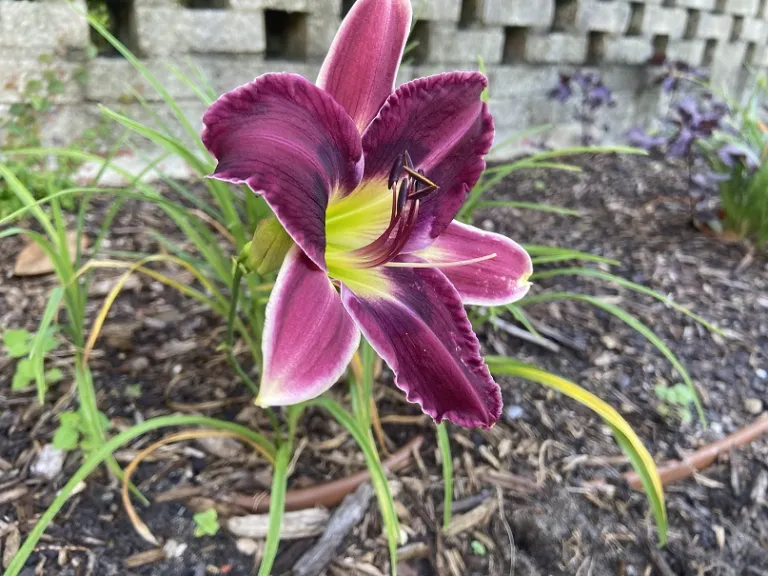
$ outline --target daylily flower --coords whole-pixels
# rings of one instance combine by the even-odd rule
[[[393,90],[412,15],[409,0],[358,0],[341,26],[315,86],[297,74],[267,74],[220,97],[205,114],[203,141],[219,162],[212,177],[232,183],[244,183],[264,197],[295,244],[286,255],[267,307],[263,341],[264,359],[258,405],[289,405],[319,396],[341,377],[359,344],[361,332],[394,372],[396,385],[438,422],[445,418],[465,426],[491,426],[501,414],[501,393],[484,363],[463,304],[497,305],[516,301],[528,291],[531,260],[523,249],[507,238],[452,221],[483,169],[494,132],[492,119],[481,97],[487,78],[476,72],[454,72],[418,79]]]

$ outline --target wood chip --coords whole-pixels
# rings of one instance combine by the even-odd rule
[[[293,575],[298,576],[317,576],[328,566],[336,555],[336,551],[347,536],[361,521],[368,508],[374,491],[371,485],[366,483],[361,485],[356,491],[346,496],[342,503],[330,519],[322,536],[314,546],[301,557],[293,567]]]
[[[4,547],[2,560],[4,569],[7,569],[18,551],[21,543],[21,537],[20,532],[17,526],[11,527],[6,536],[4,542]]]
[[[483,467],[476,471],[479,482],[488,483],[508,491],[523,494],[534,494],[539,492],[539,486],[535,481],[506,471],[495,470],[487,467]]]
[[[13,273],[16,276],[33,276],[49,274],[55,271],[53,264],[43,249],[35,242],[30,242],[18,254],[15,261]],[[78,240],[76,231],[69,231],[66,236],[66,242],[71,261],[73,261],[76,253]],[[88,238],[84,235],[80,237],[80,246],[82,252],[88,247]]]
[[[283,540],[298,539],[322,535],[327,526],[330,516],[327,510],[320,508],[314,508],[305,510],[284,513],[283,524],[280,535]],[[255,539],[261,539],[266,537],[269,527],[269,517],[267,513],[258,515],[249,515],[230,518],[226,523],[227,529],[238,537],[245,537]]]
[[[21,485],[11,489],[4,492],[0,492],[0,505],[15,501],[24,496],[29,492],[26,486]]]
[[[494,513],[497,507],[497,501],[494,499],[490,499],[465,514],[454,516],[450,524],[444,531],[445,537],[452,537],[479,526],[485,525],[490,519]]]
[[[138,553],[126,558],[123,562],[124,567],[130,569],[137,568],[164,560],[166,559],[166,552],[161,548],[156,548],[150,550]]]

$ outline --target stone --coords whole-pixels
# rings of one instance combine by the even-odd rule
[[[432,23],[429,27],[429,62],[452,63],[475,61],[481,57],[487,65],[501,63],[504,46],[504,34],[503,29],[499,27],[479,29],[459,30],[453,24],[439,23]]]
[[[279,10],[289,12],[309,12],[311,3],[310,0],[229,0],[230,8],[237,10]]]
[[[139,43],[139,48],[142,55],[149,56],[165,56],[175,52],[179,52],[181,40],[179,33],[179,26],[182,10],[176,7],[136,7],[135,12],[136,26]]]
[[[177,32],[182,47],[182,51],[194,53],[232,53],[239,54],[262,53],[266,48],[266,41],[264,23],[264,15],[262,11],[248,11],[238,12],[230,10],[183,10],[180,15],[180,27]]]
[[[236,540],[236,547],[239,552],[247,556],[253,556],[259,551],[260,547],[259,543],[255,540],[248,538],[240,538]]]
[[[668,36],[671,40],[682,39],[685,34],[688,15],[686,10],[681,8],[669,8],[661,6],[651,5],[646,5],[643,11],[643,17],[642,28],[643,34],[647,36],[660,35]]]
[[[653,54],[653,47],[651,43],[648,39],[641,37],[609,37],[604,39],[603,46],[603,57],[605,62],[612,63],[634,65],[638,65],[645,64]]]
[[[744,408],[749,414],[754,415],[758,415],[762,413],[764,409],[764,404],[762,400],[757,398],[749,398],[744,401]]]
[[[458,22],[461,15],[461,0],[431,0],[420,2],[417,0],[413,2],[414,18],[418,20],[443,21]]]
[[[631,15],[631,8],[628,3],[618,2],[602,2],[598,0],[581,0],[578,4],[575,20],[575,29],[582,32],[595,31],[619,34],[623,34],[629,26]]]
[[[760,0],[725,0],[724,11],[731,14],[742,16],[753,16],[757,14],[760,6]]]
[[[674,6],[693,9],[697,10],[708,11],[714,11],[716,7],[717,0],[677,0]]]
[[[550,67],[542,66],[523,65],[510,66],[504,65],[487,67],[487,73],[489,80],[489,92],[493,98],[503,99],[507,98],[526,97],[531,98],[544,97],[555,85],[558,80],[558,71]]]
[[[754,42],[760,44],[765,44],[768,40],[768,24],[765,20],[752,18],[745,18],[742,23],[740,37],[737,39]]]
[[[86,48],[89,43],[89,27],[83,15],[86,11],[84,0],[76,0],[72,6],[65,3],[10,2],[4,1],[0,3],[0,46],[40,47],[52,50],[67,48]]]
[[[551,27],[554,18],[555,8],[554,0],[537,0],[533,3],[529,0],[485,0],[482,4],[480,15],[482,21],[487,24],[501,24],[507,26],[529,27],[534,28],[547,29]]]
[[[33,463],[31,467],[30,471],[33,476],[40,477],[50,480],[55,479],[62,470],[66,457],[66,451],[57,448],[50,444],[46,444],[42,449]]]
[[[525,47],[525,61],[533,63],[582,64],[586,59],[588,43],[586,36],[552,32],[546,35],[528,35]]]
[[[41,89],[36,92],[35,96],[46,97],[54,104],[73,104],[83,101],[83,87],[79,79],[84,68],[82,64],[68,62],[60,60],[54,60],[49,64],[43,64],[37,59],[26,59],[23,52],[17,52],[17,56],[0,53],[0,103],[13,103],[22,101],[23,94],[30,81],[42,81]],[[61,94],[54,94],[49,92],[48,84],[43,75],[49,72],[54,73],[63,86]]]
[[[671,61],[678,60],[686,62],[691,65],[697,67],[702,65],[706,46],[706,41],[697,39],[687,40],[670,41],[667,47],[666,54]]]
[[[716,14],[703,12],[698,15],[698,24],[696,28],[696,38],[709,39],[727,40],[730,36],[733,24],[733,18],[727,14]]]

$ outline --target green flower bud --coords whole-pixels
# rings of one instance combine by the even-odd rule
[[[245,266],[251,271],[260,275],[264,275],[279,269],[289,249],[293,246],[293,241],[276,218],[272,217],[260,222],[255,231],[252,240],[244,246],[242,253]]]

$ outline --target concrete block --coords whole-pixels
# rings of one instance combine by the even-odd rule
[[[73,63],[58,60],[45,65],[35,58],[25,59],[23,55],[4,50],[0,57],[0,103],[14,103],[23,101],[22,95],[31,81],[41,81],[42,85],[35,95],[49,98],[53,104],[73,104],[82,101],[84,88],[80,81],[83,64]],[[50,94],[47,87],[48,83],[46,76],[54,75],[56,79],[62,83],[63,91],[59,94]]]
[[[463,30],[457,29],[453,24],[436,22],[429,25],[429,61],[435,63],[450,63],[477,62],[478,57],[482,57],[487,64],[495,64],[501,62],[504,46],[504,30],[500,27]]]
[[[324,59],[332,43],[338,29],[341,23],[340,19],[336,13],[329,13],[322,15],[312,15],[307,17],[307,55],[310,60],[320,60]]]
[[[493,98],[503,99],[526,98],[542,98],[555,86],[558,80],[559,68],[555,66],[533,66],[524,64],[509,66],[505,65],[488,67],[487,71],[489,79],[489,92]]]
[[[414,17],[419,20],[442,21],[458,22],[461,15],[461,0],[429,0],[422,2],[413,2]]]
[[[768,24],[765,20],[753,18],[745,18],[742,24],[740,40],[754,42],[760,44],[764,44],[768,43]]]
[[[757,68],[768,68],[768,46],[762,45],[756,47],[753,57],[752,61],[752,65]]]
[[[746,42],[720,42],[717,47],[714,54],[711,70],[711,78],[714,85],[728,89],[735,89],[739,75],[742,70],[746,55],[747,46]]]
[[[682,39],[685,33],[688,15],[686,10],[681,8],[667,8],[662,6],[652,5],[646,5],[643,14],[643,20],[642,29],[644,34],[648,36],[657,35],[669,36],[670,40]]]
[[[139,43],[139,49],[142,56],[162,56],[181,51],[181,44],[183,40],[179,34],[179,30],[182,17],[182,9],[175,7],[158,8],[152,7],[135,8],[137,34]]]
[[[197,9],[195,10],[182,10],[180,14],[181,18],[177,30],[181,46],[188,52],[197,53],[226,53],[249,54],[265,52],[266,43],[263,11],[253,11],[213,10]]]
[[[675,2],[675,6],[679,7],[692,9],[706,11],[714,11],[716,8],[717,0],[678,0]]]
[[[668,44],[666,52],[667,57],[671,60],[679,60],[697,67],[702,65],[706,44],[706,40],[696,39],[682,40],[672,41]]]
[[[696,38],[710,39],[727,40],[730,36],[733,24],[733,17],[727,14],[723,14],[705,13],[703,12],[698,15],[698,25],[696,29]]]
[[[632,65],[641,65],[646,63],[653,54],[654,50],[650,40],[642,37],[606,37],[603,43],[603,57],[605,62]]]
[[[584,62],[587,54],[588,40],[585,36],[554,32],[544,35],[529,35],[526,40],[525,53],[525,61],[533,63],[572,64],[580,64]]]
[[[514,26],[547,29],[551,26],[554,18],[554,0],[538,0],[534,3],[527,0],[486,0],[482,3],[481,14],[481,20],[487,24],[500,24],[506,26]]]
[[[578,5],[575,21],[576,30],[584,32],[593,31],[622,34],[628,29],[631,16],[631,8],[628,3],[620,2],[604,2],[597,0],[581,0]]]
[[[69,48],[87,48],[89,41],[89,28],[87,22],[78,12],[85,12],[86,8],[84,0],[76,0],[74,7],[61,3],[12,2],[5,1],[0,2],[0,46],[12,46],[49,49],[63,51]]]
[[[757,14],[761,0],[725,0],[724,11],[733,15],[746,16],[753,16]]]
[[[289,12],[310,12],[310,0],[229,0],[231,8],[237,10],[279,10]]]

